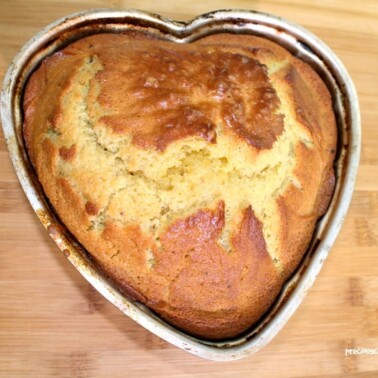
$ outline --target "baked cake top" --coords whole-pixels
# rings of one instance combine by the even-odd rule
[[[125,34],[100,34],[84,38],[45,59],[29,80],[24,97],[24,134],[29,154],[45,192],[62,221],[90,253],[104,273],[129,296],[144,303],[175,325],[195,335],[215,339],[235,336],[259,319],[272,303],[283,284],[299,263],[311,238],[317,218],[324,213],[334,188],[333,162],[335,154],[336,130],[331,98],[324,84],[311,68],[274,43],[258,37],[226,34],[213,35],[189,44],[180,44],[158,40],[141,33],[132,32]]]

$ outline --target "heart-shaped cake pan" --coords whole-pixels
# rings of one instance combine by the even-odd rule
[[[343,223],[351,198],[358,167],[360,151],[360,117],[356,92],[348,73],[333,52],[315,36],[302,28],[274,16],[250,11],[218,11],[202,15],[189,22],[176,22],[156,15],[134,10],[95,10],[69,16],[46,27],[26,44],[10,66],[5,77],[1,100],[2,124],[10,155],[21,184],[34,210],[49,234],[67,258],[84,277],[105,297],[127,315],[145,328],[169,342],[193,354],[212,360],[230,360],[242,358],[259,350],[271,340],[283,326],[298,307],[314,281]],[[169,325],[140,303],[128,300],[99,273],[86,252],[59,221],[46,199],[26,153],[22,131],[22,97],[25,84],[29,76],[38,66],[42,59],[82,37],[98,33],[118,33],[127,30],[143,31],[160,39],[181,43],[187,43],[215,33],[232,33],[262,36],[279,44],[310,65],[321,77],[331,93],[338,127],[338,149],[335,162],[336,188],[329,208],[316,227],[311,244],[295,273],[286,283],[274,304],[261,320],[245,333],[237,338],[220,341],[211,341],[195,338]]]

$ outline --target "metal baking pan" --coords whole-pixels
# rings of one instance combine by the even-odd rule
[[[285,324],[298,307],[317,276],[339,232],[348,209],[356,177],[360,153],[360,120],[358,100],[354,86],[345,68],[336,56],[323,42],[306,30],[280,18],[252,11],[222,10],[202,15],[189,22],[177,22],[152,14],[134,10],[93,10],[66,17],[51,24],[42,30],[23,47],[10,66],[5,77],[1,98],[2,123],[9,152],[21,184],[34,210],[49,234],[67,258],[92,286],[125,314],[156,335],[176,346],[203,358],[221,361],[239,359],[256,352],[269,342]],[[213,342],[192,337],[166,323],[144,306],[124,297],[99,274],[85,251],[57,219],[43,193],[26,154],[22,132],[22,101],[23,89],[29,75],[38,65],[43,58],[72,42],[85,36],[101,32],[121,32],[127,29],[137,29],[177,43],[190,42],[207,35],[222,32],[258,35],[265,37],[283,46],[313,67],[323,79],[332,94],[338,129],[338,150],[335,164],[336,176],[336,189],[327,212],[317,224],[311,245],[296,272],[285,285],[278,299],[265,316],[245,334],[233,339]]]

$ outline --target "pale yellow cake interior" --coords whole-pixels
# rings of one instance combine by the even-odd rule
[[[97,58],[83,60],[82,66],[77,69],[73,84],[66,91],[62,100],[65,110],[57,123],[61,134],[57,139],[55,130],[50,129],[46,136],[57,146],[68,146],[75,140],[77,157],[71,162],[59,161],[57,175],[66,178],[74,188],[78,187],[85,201],[91,201],[101,208],[99,214],[92,217],[91,231],[103,231],[106,218],[125,224],[140,224],[143,231],[154,236],[158,244],[158,235],[176,219],[182,219],[202,208],[215,208],[218,200],[225,200],[225,226],[218,242],[229,252],[231,248],[229,236],[240,220],[242,210],[252,204],[255,215],[263,223],[263,232],[268,252],[279,269],[278,247],[279,222],[273,220],[279,216],[275,199],[284,192],[290,183],[300,189],[301,183],[293,172],[296,162],[294,147],[301,142],[311,149],[313,144],[310,132],[294,119],[292,106],[287,98],[286,84],[280,77],[281,66],[265,63],[268,67],[270,80],[281,102],[278,112],[284,115],[284,131],[271,148],[258,151],[228,132],[219,116],[216,123],[216,143],[210,143],[198,137],[181,139],[169,145],[165,151],[147,150],[134,145],[128,136],[116,134],[101,124],[100,117],[107,113],[99,105],[95,114],[89,115],[87,105],[89,97],[96,98],[100,85],[92,78],[103,67]],[[148,260],[153,264],[154,257],[152,252],[148,251]],[[83,192],[84,188],[92,188],[87,192]]]

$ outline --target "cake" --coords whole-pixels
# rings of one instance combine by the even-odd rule
[[[335,184],[333,165],[336,148],[336,127],[331,98],[326,86],[312,68],[280,46],[266,39],[249,35],[215,34],[190,43],[173,43],[136,31],[120,34],[99,34],[83,38],[44,59],[28,80],[24,94],[24,138],[29,156],[45,194],[61,221],[88,252],[101,273],[129,298],[141,302],[173,326],[197,337],[212,340],[236,337],[257,323],[273,304],[284,284],[301,261],[311,240],[317,220],[327,209]]]

